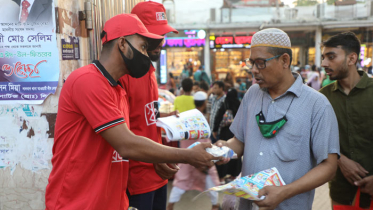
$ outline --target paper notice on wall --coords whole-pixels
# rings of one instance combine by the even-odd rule
[[[0,104],[41,104],[50,94],[54,94],[57,87],[59,75],[59,55],[57,45],[54,2],[52,1],[33,1],[28,15],[24,15],[20,7],[19,3],[24,1],[16,1],[6,0],[1,4],[0,11]],[[10,14],[3,16],[1,12],[6,12]]]
[[[47,132],[49,129],[49,124],[45,116],[40,116],[42,109],[42,107],[38,105],[19,105],[15,106],[1,105],[0,110],[0,170],[9,167],[12,173],[19,167],[36,172],[41,169],[49,168],[49,163],[52,156],[52,148],[53,142],[50,138],[49,140]]]

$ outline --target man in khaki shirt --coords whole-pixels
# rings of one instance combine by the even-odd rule
[[[338,120],[339,132],[341,151],[341,156],[338,162],[338,169],[335,177],[330,183],[330,194],[333,205],[352,205],[357,189],[357,184],[361,185],[362,192],[368,193],[373,181],[369,176],[373,175],[373,165],[371,161],[373,160],[373,130],[371,127],[373,124],[373,79],[368,77],[363,71],[358,71],[356,65],[359,59],[360,42],[353,32],[346,32],[334,36],[323,43],[324,47],[322,55],[322,66],[331,80],[338,80],[320,90],[329,100],[332,105]],[[360,207],[367,208],[370,204],[370,196],[367,194],[361,194]]]

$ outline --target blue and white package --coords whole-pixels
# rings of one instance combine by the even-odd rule
[[[237,159],[237,155],[233,150],[228,147],[224,146],[223,147],[219,147],[214,145],[213,144],[211,148],[206,148],[206,152],[207,152],[214,156],[215,157],[220,157],[233,159]],[[201,143],[200,142],[196,142],[194,143],[188,147],[188,149],[192,148],[197,145]],[[219,160],[213,160],[213,162],[217,162]]]

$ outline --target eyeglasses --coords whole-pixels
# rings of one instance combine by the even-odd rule
[[[246,59],[246,65],[251,66],[251,70],[253,68],[254,64],[256,65],[257,69],[262,70],[260,69],[265,69],[266,67],[266,62],[272,60],[281,56],[282,55],[278,55],[267,59],[263,59],[259,58],[253,61],[249,59]]]

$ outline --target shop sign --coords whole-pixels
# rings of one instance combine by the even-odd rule
[[[251,46],[251,44],[252,36],[224,36],[220,37],[210,36],[210,48],[250,48]]]
[[[178,35],[172,34],[167,35],[165,38],[165,42],[163,46],[164,47],[188,47],[186,48],[194,47],[201,47],[205,46],[205,42],[206,32],[203,30],[183,30],[185,31],[180,31]]]
[[[205,39],[167,39],[167,37],[163,46],[164,47],[186,47],[188,48],[193,47],[201,47],[205,46]]]
[[[76,60],[80,59],[79,39],[78,37],[71,37],[70,35],[69,39],[65,39],[63,38],[61,39],[62,53],[62,60]]]

